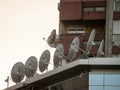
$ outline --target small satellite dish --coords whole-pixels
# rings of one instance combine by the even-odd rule
[[[15,64],[14,65],[12,68],[11,73],[11,77],[13,81],[13,82],[17,83],[21,82],[24,78],[25,74],[25,67],[23,63],[19,62],[18,62]]]
[[[58,68],[58,66],[62,66],[62,59],[64,56],[64,49],[63,44],[59,44],[56,48],[54,55],[53,64],[54,62],[54,68]]]
[[[37,68],[37,62],[38,64],[36,57],[34,56],[32,56],[28,58],[25,64],[25,75],[29,78],[33,77],[36,72]]]
[[[59,42],[59,37],[56,33],[56,32],[55,28],[51,33],[47,40],[48,45],[54,48],[56,48]]]
[[[79,44],[79,38],[77,37],[75,37],[72,42],[70,46],[69,53],[69,57],[71,61],[76,57],[76,53],[78,52]]]
[[[98,57],[102,57],[100,56],[104,54],[103,50],[104,40],[102,40],[98,49],[97,56]]]
[[[94,41],[95,35],[95,30],[94,28],[90,34],[87,44],[86,49],[87,54],[89,54],[93,44],[94,45],[95,45]]]
[[[44,72],[45,70],[45,68],[46,70],[50,61],[50,54],[49,50],[45,50],[42,54],[39,61],[39,68],[40,72]]]

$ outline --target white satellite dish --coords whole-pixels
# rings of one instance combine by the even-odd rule
[[[45,50],[42,54],[39,61],[39,68],[40,72],[44,72],[45,70],[45,68],[46,70],[50,61],[50,54],[49,50]]]
[[[102,57],[100,56],[104,54],[103,49],[104,44],[104,40],[102,40],[98,49],[97,56],[98,57]]]
[[[87,54],[89,54],[93,44],[94,45],[95,45],[94,41],[95,35],[95,30],[94,28],[90,34],[87,44],[86,49]]]
[[[35,56],[32,56],[28,58],[25,64],[25,75],[29,78],[33,77],[36,72],[37,68],[37,64],[38,64],[37,60]]]
[[[74,58],[75,58],[78,51],[78,50],[82,51],[84,55],[88,58],[87,52],[80,48],[79,46],[80,44],[79,37],[75,37],[72,42],[69,50],[69,57],[71,62]]]
[[[56,48],[59,42],[59,35],[56,34],[56,30],[54,29],[51,33],[47,40],[48,45],[54,48]]]
[[[71,62],[76,56],[77,51],[78,53],[79,42],[79,38],[77,37],[75,37],[72,42],[70,46],[69,53],[69,57]]]
[[[62,66],[62,60],[64,57],[68,59],[64,54],[64,49],[63,44],[59,44],[56,48],[54,55],[53,64],[54,62],[54,68],[58,68],[58,66]]]
[[[15,64],[14,65],[12,68],[11,73],[11,77],[13,81],[13,82],[17,83],[21,82],[24,78],[25,74],[25,67],[23,63],[19,62],[18,62]]]

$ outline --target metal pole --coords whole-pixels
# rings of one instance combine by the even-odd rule
[[[5,81],[6,83],[7,81],[7,89],[9,86],[9,75]]]
[[[113,12],[114,8],[113,10],[114,6],[114,0],[107,0],[106,14],[106,29],[105,42],[105,57],[112,57],[112,47],[113,37],[112,33],[113,35]]]

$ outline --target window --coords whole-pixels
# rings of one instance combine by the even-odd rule
[[[103,90],[103,87],[101,86],[89,86],[89,90]]]
[[[105,7],[86,7],[85,9],[84,7],[84,12],[88,12],[101,11],[105,11]]]
[[[120,0],[115,0],[115,11],[120,11]]]
[[[96,6],[95,11],[105,11],[105,7],[97,7]]]
[[[90,74],[89,77],[89,85],[100,85],[98,86],[103,85],[103,75],[99,74]]]
[[[118,57],[120,58],[120,54],[114,54],[111,56],[119,58]]]
[[[94,12],[94,8],[92,7],[86,7],[85,9],[84,7],[84,12]]]
[[[112,75],[105,75],[105,77],[104,84],[108,86],[111,86],[109,85],[114,86],[119,86],[120,88],[120,75],[114,74]]]
[[[120,46],[120,34],[113,34],[113,41],[114,45],[118,46],[119,48]]]
[[[92,73],[94,74],[90,73],[89,76],[89,90],[120,90],[120,73],[112,74],[113,73],[109,74],[103,74],[97,73],[99,74],[95,73],[97,74]]]
[[[84,34],[85,33],[84,28],[69,28],[69,29],[68,33],[71,34]]]
[[[108,86],[107,87],[106,85],[105,90],[120,90],[120,87]]]

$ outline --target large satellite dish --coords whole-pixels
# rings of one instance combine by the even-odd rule
[[[94,28],[90,34],[87,44],[86,49],[87,54],[89,54],[93,44],[94,45],[95,45],[94,41],[95,35],[95,30]]]
[[[49,50],[45,50],[42,54],[39,61],[39,68],[40,72],[44,72],[45,70],[45,68],[46,70],[50,61],[50,54]]]
[[[64,56],[64,49],[63,44],[59,44],[56,48],[54,55],[53,64],[54,62],[54,68],[57,68],[58,66],[62,66],[62,60]]]
[[[15,64],[14,65],[12,68],[11,73],[11,77],[13,81],[13,82],[17,83],[21,82],[24,78],[25,74],[25,68],[23,63],[19,62],[18,62]]]
[[[38,64],[37,60],[35,56],[32,56],[28,58],[25,64],[25,75],[29,78],[33,77],[36,72],[37,68],[37,64]]]
[[[77,37],[75,37],[72,42],[70,46],[69,53],[69,57],[71,61],[76,57],[76,53],[78,52],[79,44],[79,38]]]
[[[56,33],[56,32],[55,28],[51,33],[47,40],[48,45],[54,48],[56,48],[59,42],[59,37]]]
[[[88,58],[87,52],[82,49],[79,47],[80,43],[79,38],[77,37],[75,37],[72,42],[70,46],[69,53],[69,57],[71,62],[74,58],[75,60],[76,55],[78,51],[78,50],[82,51],[83,54]]]
[[[97,56],[98,57],[102,57],[100,56],[104,54],[103,49],[104,44],[104,40],[102,40],[98,49]]]

